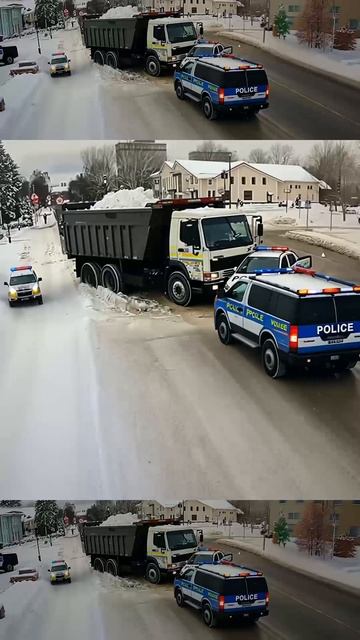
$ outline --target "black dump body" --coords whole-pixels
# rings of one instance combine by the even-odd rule
[[[0,571],[7,571],[7,568],[10,564],[12,568],[19,564],[18,563],[18,558],[16,553],[4,553],[0,552]]]
[[[0,47],[3,51],[3,56],[1,60],[0,58],[0,62],[2,62],[7,65],[7,61],[8,57],[12,57],[10,58],[15,59],[18,57],[18,51],[17,46],[13,45],[3,45],[0,41]]]

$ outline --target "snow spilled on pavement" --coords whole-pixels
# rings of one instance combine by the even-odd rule
[[[140,296],[128,296],[122,293],[117,294],[110,290],[101,286],[95,289],[85,284],[81,283],[79,289],[86,303],[86,307],[94,310],[103,312],[110,311],[116,312],[121,315],[132,316],[146,314],[154,318],[159,317],[170,316],[171,312],[170,308],[155,301],[150,299],[144,298]]]
[[[107,209],[136,208],[143,208],[149,203],[155,202],[156,200],[151,189],[145,190],[142,186],[135,189],[121,189],[115,192],[109,192],[100,200],[94,204],[91,208],[100,210]]]

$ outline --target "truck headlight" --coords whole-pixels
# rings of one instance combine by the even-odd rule
[[[69,70],[69,65],[67,62],[65,65],[65,70]]]
[[[213,273],[208,272],[204,272],[204,280],[207,281],[211,281],[218,280],[220,276],[219,272],[211,272]]]

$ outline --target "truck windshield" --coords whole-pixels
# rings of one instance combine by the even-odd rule
[[[24,284],[28,284],[36,282],[36,279],[34,275],[30,274],[26,275],[11,276],[10,283],[11,286]]]
[[[193,530],[178,530],[171,532],[167,532],[167,537],[169,548],[171,551],[183,549],[193,548],[197,546],[197,542]]]
[[[203,230],[206,244],[209,249],[221,249],[251,245],[253,241],[247,220],[245,216],[240,215],[234,216],[204,219],[202,222]]]
[[[187,23],[176,23],[167,25],[168,38],[170,43],[178,43],[197,40],[197,36],[195,28],[192,22]]]

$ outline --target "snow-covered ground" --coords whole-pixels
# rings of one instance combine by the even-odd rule
[[[334,77],[360,83],[360,39],[357,40],[357,48],[353,51],[344,51],[328,49],[323,52],[299,43],[295,31],[291,31],[285,40],[273,36],[271,32],[265,32],[265,42],[263,42],[264,33],[259,20],[254,20],[252,25],[250,19],[244,20],[239,16],[215,19],[211,16],[203,16],[198,20],[202,19],[206,31],[214,31],[238,41],[257,46],[281,57],[290,60],[307,67],[324,72]],[[237,55],[241,55],[241,44]]]
[[[265,549],[263,552],[263,538],[258,532],[251,536],[249,528],[246,532],[246,537],[219,538],[217,542],[230,543],[234,547],[240,549],[240,562],[241,560],[241,549],[254,552],[293,569],[305,572],[326,580],[331,581],[351,587],[354,587],[360,590],[360,549],[359,547],[356,558],[336,558],[327,557],[325,559],[313,556],[309,556],[305,553],[299,550],[294,540],[290,541],[285,548],[279,545],[273,543],[271,539],[265,539]]]
[[[337,230],[327,233],[317,231],[315,227],[315,231],[288,231],[285,235],[290,238],[306,242],[312,245],[314,245],[343,254],[356,259],[360,259],[360,230],[345,230],[343,231]]]

